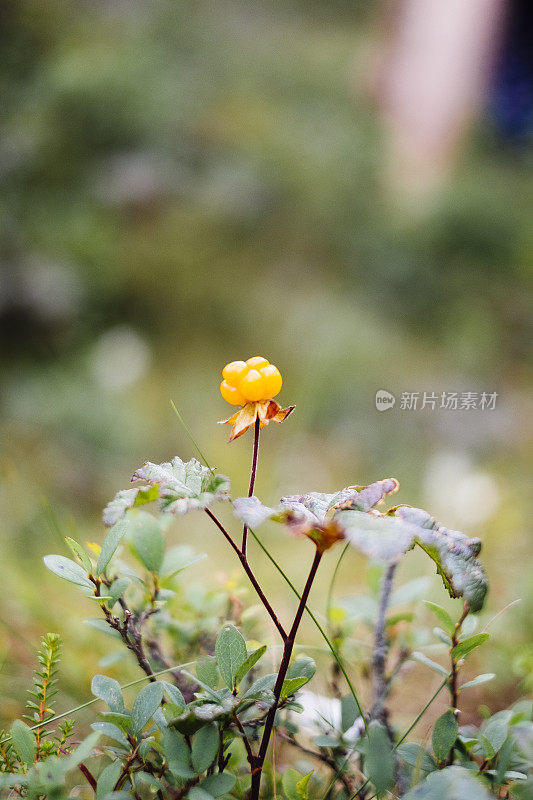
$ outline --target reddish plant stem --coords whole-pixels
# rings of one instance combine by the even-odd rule
[[[276,613],[270,604],[259,584],[247,559],[246,554],[241,551],[238,546],[219,520],[207,507],[205,511],[222,533],[239,558],[243,568],[254,588],[258,596],[281,636],[284,641],[287,637],[286,631],[278,618]]]
[[[255,421],[254,432],[254,438],[253,453],[248,497],[253,497],[257,468],[260,428],[260,420],[258,416]],[[244,523],[242,538],[242,544],[241,551],[246,557],[248,532],[248,526]]]
[[[283,685],[288,670],[297,632],[302,618],[312,585],[323,554],[317,549],[300,601],[290,632],[285,638],[282,658],[273,692],[275,698],[267,716],[258,754],[254,759],[254,766],[252,773],[250,800],[258,800],[263,767],[274,724],[276,714]]]
[[[79,769],[85,777],[88,782],[91,786],[95,792],[97,788],[97,782],[92,774],[84,764],[80,764]]]
[[[458,709],[458,697],[459,693],[458,682],[458,664],[453,655],[453,651],[459,642],[459,637],[462,626],[470,610],[469,605],[465,602],[462,615],[456,624],[454,632],[452,636],[452,641],[450,650],[451,666],[449,685],[449,689],[452,709],[457,719],[461,711]],[[454,751],[452,747],[445,762],[448,765],[453,765]]]

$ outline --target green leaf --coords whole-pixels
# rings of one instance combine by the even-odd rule
[[[430,773],[424,780],[406,794],[402,800],[491,800],[491,796],[486,788],[474,775],[471,770],[458,766],[451,766],[444,769]]]
[[[160,522],[150,514],[146,512],[138,512],[135,517],[130,518],[130,536],[134,551],[137,557],[147,570],[158,573],[163,561],[166,543]]]
[[[193,458],[188,462],[183,462],[177,455],[172,461],[159,464],[148,462],[134,473],[132,480],[140,479],[146,481],[153,487],[157,487],[161,509],[166,512],[177,514],[183,514],[192,510],[206,508],[216,500],[227,500],[229,496],[230,483],[228,478],[219,474],[215,474],[209,469]]]
[[[205,772],[212,764],[218,753],[220,742],[218,727],[215,723],[211,723],[201,728],[194,737],[192,747],[192,759],[193,767],[197,774]]]
[[[205,791],[211,796],[216,798],[226,794],[232,791],[236,783],[236,779],[235,776],[227,772],[223,772],[208,776],[200,782],[199,787]]]
[[[358,707],[353,695],[349,694],[342,697],[341,700],[341,729],[344,733],[351,728],[360,715]]]
[[[128,525],[127,520],[123,519],[118,521],[109,531],[106,536],[102,545],[100,553],[98,557],[96,568],[96,575],[99,576],[105,571],[117,549],[121,541],[128,529]]]
[[[99,618],[86,618],[83,623],[103,634],[113,638],[121,639],[119,632],[109,626],[107,622],[103,619]]]
[[[280,702],[293,695],[304,685],[309,681],[306,677],[299,677],[297,678],[288,678],[284,680],[281,691],[280,696]]]
[[[219,681],[219,676],[216,658],[212,656],[205,656],[197,659],[195,668],[198,679],[212,688],[216,688]]]
[[[116,579],[111,585],[107,591],[110,598],[109,607],[112,608],[112,607],[124,593],[130,584],[132,579],[124,576]]]
[[[437,760],[441,762],[445,760],[456,741],[458,734],[458,725],[456,717],[452,710],[448,710],[438,718],[433,729],[432,740],[433,750]]]
[[[195,773],[193,771],[191,765],[191,752],[183,735],[177,731],[171,728],[167,728],[163,733],[162,739],[163,751],[171,772],[175,777],[186,780],[193,778]]]
[[[65,540],[69,548],[75,557],[78,558],[81,563],[82,568],[88,573],[92,573],[92,563],[90,559],[85,551],[81,545],[73,539],[69,537],[65,537]]]
[[[243,665],[247,658],[247,653],[246,644],[243,636],[234,626],[227,624],[221,630],[217,638],[215,646],[215,650],[218,668],[222,678],[228,687],[233,690],[235,683],[235,678],[239,668]]]
[[[34,762],[36,751],[36,743],[34,735],[26,724],[21,719],[16,719],[12,724],[10,732],[12,743],[18,755],[21,762],[29,766]]]
[[[439,674],[445,677],[449,676],[449,672],[444,667],[430,659],[422,653],[417,651],[415,651],[411,654],[411,658],[416,661],[423,664]]]
[[[496,714],[484,722],[480,729],[480,733],[490,744],[495,754],[499,752],[508,736],[510,713],[509,711],[504,711]]]
[[[407,764],[415,769],[419,769],[426,773],[431,772],[437,769],[437,763],[429,751],[417,743],[413,742],[404,742],[397,747],[396,751],[399,757]]]
[[[234,682],[236,687],[238,687],[242,680],[255,665],[265,653],[267,649],[266,645],[264,645],[252,652],[246,659],[236,672]]]
[[[377,722],[372,722],[369,727],[366,751],[364,758],[364,767],[365,773],[375,787],[377,798],[381,797],[394,785],[395,760],[388,734],[384,726]]]
[[[452,651],[452,656],[455,661],[465,658],[470,653],[489,639],[489,633],[480,633],[463,640],[454,647]]]
[[[104,722],[107,722],[117,726],[126,733],[129,733],[131,726],[131,715],[126,713],[113,712],[100,712],[99,716],[101,717]]]
[[[160,682],[164,689],[164,691],[167,695],[172,703],[182,708],[186,708],[186,704],[182,693],[178,687],[168,681],[162,680]]]
[[[452,636],[455,631],[455,624],[451,617],[445,609],[439,605],[430,601],[424,601],[425,605],[433,612],[440,622],[445,631]]]
[[[309,795],[308,790],[308,785],[313,772],[313,770],[303,777],[299,772],[291,768],[287,768],[283,774],[282,783],[284,792],[288,800],[308,800]]]
[[[113,724],[108,722],[97,722],[91,724],[91,728],[95,731],[111,739],[121,745],[126,750],[130,750],[130,744],[124,733],[120,728]]]
[[[343,510],[336,514],[335,519],[344,531],[345,536],[352,546],[372,560],[384,562],[395,559],[412,547],[415,535],[414,527],[400,519],[393,516],[383,515],[372,515],[368,513],[356,510]]]
[[[117,681],[105,675],[98,674],[93,677],[91,684],[91,692],[97,697],[105,701],[109,707],[111,711],[122,713],[124,710],[124,703],[121,688]]]
[[[448,529],[440,524],[424,510],[406,506],[398,506],[393,513],[414,529],[413,543],[421,547],[435,563],[447,591],[452,598],[463,597],[473,613],[480,611],[483,606],[488,587],[486,576],[482,565],[478,558],[481,548],[481,541],[477,538],[468,538],[461,532]]]
[[[485,673],[479,675],[475,678],[463,684],[460,688],[461,692],[465,689],[483,684],[492,680],[497,676],[493,673]]]
[[[148,684],[141,689],[133,704],[132,711],[132,726],[136,735],[140,734],[147,723],[152,718],[153,714],[160,705],[163,698],[164,689],[161,683],[157,681]]]
[[[60,577],[74,584],[93,590],[94,586],[88,578],[84,569],[78,564],[70,559],[60,555],[46,555],[43,560],[47,568]]]
[[[257,679],[242,696],[243,700],[248,698],[257,699],[262,699],[265,693],[270,693],[272,701],[273,699],[272,690],[274,686],[277,676],[276,674],[268,674]]]
[[[186,797],[189,800],[212,800],[213,796],[198,786],[193,786],[189,791]]]
[[[105,767],[100,774],[97,781],[96,796],[96,800],[102,800],[109,793],[113,791],[122,770],[122,762],[118,759],[117,759]]]
[[[123,518],[127,509],[139,506],[157,500],[159,496],[159,487],[155,485],[148,487],[137,487],[119,491],[111,502],[106,507],[103,512],[103,520],[105,525],[110,526],[116,524],[119,520]]]
[[[65,766],[67,771],[73,769],[86,759],[90,757],[101,735],[99,731],[97,731],[90,734],[83,740],[73,752],[69,755],[65,761]]]
[[[316,672],[316,663],[311,657],[303,656],[296,659],[289,667],[287,674],[287,678],[305,677],[308,682],[312,679]]]
[[[163,563],[160,572],[161,575],[167,583],[177,574],[203,560],[208,556],[205,553],[197,554],[191,546],[187,545],[179,545],[173,547],[166,551]]]

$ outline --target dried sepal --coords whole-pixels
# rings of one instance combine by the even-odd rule
[[[284,409],[275,401],[271,399],[248,403],[237,412],[227,419],[219,422],[218,424],[227,424],[232,425],[231,435],[229,440],[230,442],[244,434],[259,419],[261,429],[272,421],[280,423],[284,421],[293,410],[295,406],[291,406]]]

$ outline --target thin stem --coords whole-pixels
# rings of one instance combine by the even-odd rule
[[[258,800],[263,766],[270,740],[283,685],[288,670],[297,632],[305,609],[308,597],[323,554],[317,549],[310,570],[298,607],[294,620],[289,633],[285,640],[282,658],[273,692],[274,696],[274,702],[270,708],[266,718],[265,725],[259,749],[258,755],[254,760],[254,767],[252,771],[251,800]]]
[[[254,432],[254,438],[253,453],[248,497],[253,497],[257,468],[260,430],[260,420],[258,416],[255,421]],[[248,532],[248,526],[244,523],[242,538],[242,553],[246,556]]]
[[[325,631],[314,614],[306,604],[305,609],[323,638],[340,669],[345,679],[349,689],[355,701],[367,733],[368,733],[368,724],[363,710],[354,687],[347,673],[340,655],[327,635]],[[252,529],[249,529],[255,540],[297,597],[301,598],[300,594],[292,582],[267,549]]]
[[[338,573],[343,559],[350,545],[349,541],[344,547],[338,559],[329,585],[326,602],[326,610],[327,624],[330,635],[333,639],[333,633],[331,621],[331,612],[334,588]]]
[[[92,774],[86,766],[81,763],[78,768],[83,774],[93,790],[96,791],[97,787],[97,782]]]
[[[194,438],[192,433],[173,401],[174,400],[170,400],[171,407],[172,407],[180,423],[184,429],[188,437],[194,446],[201,458],[205,465],[213,472],[212,468],[207,460],[204,455],[198,444]]]
[[[238,546],[219,520],[208,508],[205,508],[206,513],[219,529],[239,558],[243,568],[254,588],[258,596],[281,636],[284,642],[287,636],[285,629],[279,620],[276,613],[269,602],[254,574],[245,554],[240,550]]]
[[[234,717],[235,722],[238,729],[241,734],[246,752],[248,761],[253,769],[254,763],[254,756],[253,752],[251,748],[250,742],[246,733],[243,725],[237,715],[236,713]]]
[[[438,688],[424,707],[419,713],[413,722],[396,743],[394,749],[398,748],[416,726],[422,717],[426,712],[432,704],[442,690],[446,685],[448,681],[448,678],[445,678]]]
[[[385,701],[389,690],[389,684],[385,675],[385,669],[389,646],[385,632],[386,624],[386,617],[393,585],[394,577],[398,565],[397,562],[389,565],[384,573],[381,584],[375,635],[373,654],[374,692],[371,719],[386,721]]]

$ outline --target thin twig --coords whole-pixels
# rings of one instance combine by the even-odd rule
[[[387,612],[390,600],[395,574],[398,565],[395,561],[388,566],[383,576],[381,584],[372,660],[374,679],[373,703],[370,715],[371,719],[386,722],[387,715],[385,707],[385,703],[389,689],[389,685],[385,673],[385,669],[389,646],[388,638],[385,633]]]
[[[253,453],[248,497],[253,497],[257,468],[260,428],[260,420],[258,416],[255,421],[254,432],[254,438]],[[241,553],[246,556],[248,532],[248,526],[244,523],[243,529]]]
[[[288,670],[297,632],[304,612],[309,594],[323,554],[317,548],[304,589],[302,593],[295,617],[289,633],[285,639],[282,659],[273,691],[274,701],[268,712],[258,754],[254,761],[255,766],[252,771],[251,800],[258,800],[263,766],[266,755],[285,678]]]
[[[243,568],[254,588],[258,596],[281,636],[284,642],[287,636],[285,629],[279,620],[276,613],[270,604],[256,578],[245,554],[241,552],[238,546],[219,520],[207,507],[205,511],[222,533],[239,558]]]

